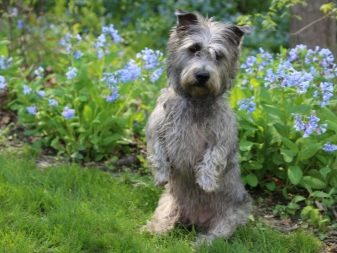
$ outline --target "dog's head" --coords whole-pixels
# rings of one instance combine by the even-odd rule
[[[203,17],[197,13],[187,12],[176,10],[177,24],[172,30],[168,44],[168,60],[167,64],[169,83],[177,92],[183,95],[194,98],[200,98],[215,97],[220,95],[230,88],[235,75],[240,47],[241,42],[243,35],[250,31],[249,27],[232,25],[214,21]]]

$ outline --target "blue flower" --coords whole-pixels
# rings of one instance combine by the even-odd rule
[[[57,100],[53,99],[49,99],[48,102],[49,105],[53,107],[59,106],[58,105],[58,104]]]
[[[268,52],[264,51],[264,49],[263,48],[259,48],[259,55],[260,57],[263,61],[260,63],[259,68],[261,70],[266,66],[271,63],[272,59],[273,61],[273,56]]]
[[[288,61],[292,62],[297,60],[298,58],[299,60],[299,53],[303,52],[303,51],[307,50],[307,46],[302,44],[297,45],[295,48],[290,49],[289,52]]]
[[[119,98],[119,93],[117,88],[115,87],[114,86],[111,90],[111,94],[109,96],[105,97],[105,100],[110,103],[114,102],[115,101]]]
[[[79,34],[77,34],[76,37],[77,41],[82,41],[82,36]]]
[[[246,59],[245,63],[242,64],[241,67],[243,69],[248,73],[252,73],[253,72],[253,68],[255,65],[256,61],[256,57],[254,56],[250,56]]]
[[[137,65],[136,64],[134,60],[130,60],[127,64],[123,69],[117,71],[116,73],[118,77],[119,81],[120,81],[123,83],[134,81],[140,77],[141,73],[141,68]]]
[[[290,69],[288,73],[282,76],[283,80],[281,82],[281,86],[284,87],[296,87],[297,89],[297,93],[300,94],[305,94],[309,87],[311,82],[314,79],[312,75],[303,70],[304,71],[297,71],[294,69]]]
[[[3,89],[5,89],[7,85],[5,77],[0,75],[0,90]]]
[[[77,68],[73,67],[68,67],[68,70],[66,74],[67,79],[70,80],[74,79],[77,75]]]
[[[304,131],[305,129],[305,125],[303,121],[302,120],[302,116],[298,115],[294,115],[294,127],[296,131]]]
[[[34,105],[27,107],[26,110],[29,114],[34,115],[36,115],[37,111],[37,107]]]
[[[270,67],[268,70],[267,68],[266,74],[264,78],[265,81],[264,86],[267,87],[274,84],[278,79],[278,75],[274,73],[272,69]]]
[[[37,93],[40,97],[44,97],[45,95],[45,91],[41,90],[37,91]]]
[[[44,74],[44,68],[40,66],[36,69],[35,69],[34,73],[38,78],[42,78]]]
[[[332,53],[329,49],[325,48],[322,48],[318,53],[318,54],[321,58],[322,59],[320,65],[325,68],[330,68],[334,66],[334,57]]]
[[[19,16],[18,15],[18,9],[15,7],[11,9],[10,12],[10,16],[15,17]]]
[[[116,74],[114,73],[110,73],[104,72],[103,75],[103,77],[101,81],[105,82],[108,86],[115,86],[118,82],[118,78]]]
[[[254,112],[256,108],[256,103],[254,101],[254,97],[252,97],[250,98],[242,99],[238,101],[239,110],[244,110],[250,113]]]
[[[136,57],[142,60],[144,64],[144,68],[147,69],[152,69],[158,67],[160,63],[159,62],[160,58],[164,55],[158,50],[154,50],[147,48],[146,48],[141,51],[142,52],[137,53]]]
[[[62,113],[62,116],[66,119],[72,119],[75,115],[75,110],[68,107],[64,107],[64,109]]]
[[[70,54],[72,50],[72,45],[71,43],[72,35],[68,33],[60,40],[59,44],[64,47],[67,54]]]
[[[298,114],[293,114],[294,118],[294,127],[296,131],[303,131],[303,138],[306,138],[315,132],[318,134],[321,134],[326,132],[327,124],[318,124],[320,120],[317,116],[315,112],[313,112],[309,117],[305,117],[303,121],[303,116],[297,115]]]
[[[328,103],[332,96],[333,98],[333,83],[329,82],[321,82],[320,84],[320,88],[322,96],[322,100],[320,104],[322,107],[327,105]]]
[[[104,47],[106,43],[106,38],[105,34],[100,34],[97,38],[95,45],[95,47],[96,49]]]
[[[80,59],[83,55],[83,53],[81,51],[77,50],[73,53],[74,58],[76,59]]]
[[[2,70],[6,70],[10,65],[12,61],[12,58],[7,58],[4,56],[0,56],[0,69]]]
[[[323,150],[327,152],[333,152],[337,150],[337,145],[333,144],[332,144],[329,142],[328,142],[323,146]]]
[[[32,91],[32,90],[29,86],[25,85],[23,85],[23,94],[25,94],[26,95],[31,93]]]
[[[151,82],[155,82],[159,79],[163,72],[163,68],[159,68],[157,69],[151,74],[150,78]]]
[[[17,19],[17,28],[21,30],[22,29],[24,28],[24,24],[25,25],[23,20],[19,19],[18,21]]]
[[[114,43],[118,43],[122,41],[122,37],[119,34],[118,30],[115,29],[113,24],[108,25],[110,26],[103,26],[102,29],[102,33],[110,35],[111,39]]]

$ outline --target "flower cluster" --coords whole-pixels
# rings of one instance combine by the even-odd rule
[[[70,80],[74,79],[77,75],[77,68],[75,67],[68,67],[68,70],[66,74],[67,79]]]
[[[34,75],[38,78],[42,78],[44,74],[44,68],[40,66],[36,69],[35,68]]]
[[[153,83],[157,81],[161,76],[163,72],[163,68],[161,67],[152,72],[151,76],[150,77],[150,81]]]
[[[153,69],[159,66],[160,64],[160,58],[164,55],[158,50],[154,50],[147,48],[146,48],[141,51],[142,52],[137,53],[136,57],[142,60],[144,64],[144,68],[148,70],[151,69]]]
[[[25,85],[23,85],[23,94],[26,95],[30,94],[32,91],[32,90],[29,86]]]
[[[238,101],[238,106],[239,110],[243,110],[249,112],[247,113],[251,113],[255,111],[256,107],[256,103],[254,101],[254,97],[249,98],[243,99],[242,99]]]
[[[116,76],[117,76],[119,81],[123,83],[134,81],[140,77],[141,73],[141,68],[136,64],[134,60],[129,60],[129,61],[124,68],[121,69],[116,72]]]
[[[72,40],[77,42],[82,41],[82,38],[80,34],[78,34],[75,36],[72,35],[68,33],[59,41],[59,44],[63,47],[64,47],[66,54],[71,54],[73,50],[73,47]],[[77,50],[78,51],[74,51],[73,55],[75,59],[79,59],[83,54],[81,51]]]
[[[64,109],[62,113],[62,116],[66,119],[72,119],[75,115],[75,110],[68,107],[64,107]]]
[[[303,116],[295,114],[293,115],[294,117],[294,127],[296,131],[303,131],[303,137],[305,138],[309,136],[315,132],[318,134],[321,134],[326,132],[327,124],[318,124],[320,120],[317,116],[315,112],[311,112],[313,113],[308,117]]]
[[[110,36],[112,41],[115,43],[120,43],[122,41],[122,37],[119,34],[118,30],[115,29],[113,24],[108,25],[110,26],[103,26],[102,29],[102,33],[105,34],[109,35]]]
[[[29,105],[26,109],[27,112],[32,115],[36,115],[37,111],[37,107],[34,105],[30,106]]]
[[[12,61],[12,58],[7,58],[4,56],[0,56],[0,70],[6,70],[10,65]]]
[[[94,47],[96,51],[97,56],[100,60],[105,54],[105,46],[109,45],[108,44],[107,37],[105,36],[109,36],[110,37],[112,42],[115,43],[119,43],[122,41],[122,37],[119,34],[118,30],[117,30],[113,27],[115,26],[111,24],[108,26],[103,26],[102,29],[102,33],[98,36],[94,45]]]
[[[322,107],[328,105],[328,104],[330,100],[333,96],[333,83],[329,82],[321,82],[320,85],[320,89],[322,96],[322,100],[320,104]]]
[[[5,77],[4,77],[0,75],[0,90],[3,89],[5,89],[7,85]]]
[[[299,45],[289,50],[286,57],[279,56],[281,60],[278,62],[273,61],[272,55],[261,48],[256,56],[249,56],[241,66],[242,69],[249,75],[253,75],[264,80],[264,86],[270,88],[289,88],[294,89],[300,95],[307,94],[308,91],[312,92],[312,96],[321,99],[317,102],[321,107],[328,105],[334,93],[334,86],[337,76],[337,67],[334,61],[334,57],[330,50],[328,49],[316,47],[315,49],[309,49],[304,45]]]
[[[111,93],[110,95],[105,97],[105,100],[110,103],[114,102],[115,101],[119,98],[119,92],[117,87],[112,87],[111,89]]]
[[[337,151],[337,145],[333,144],[332,144],[329,142],[328,142],[323,146],[323,150],[327,152],[332,152]]]

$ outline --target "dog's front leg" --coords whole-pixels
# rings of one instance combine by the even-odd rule
[[[159,142],[159,140],[155,140],[153,144],[153,152],[150,153],[148,157],[149,160],[153,169],[154,179],[156,185],[159,186],[165,185],[168,181],[169,180],[170,166],[169,160]]]
[[[220,173],[226,168],[227,162],[227,157],[228,151],[225,145],[221,146],[217,145],[207,149],[201,162],[197,165],[196,170],[196,182],[204,191],[208,192],[212,192],[216,191],[219,187],[218,181]]]

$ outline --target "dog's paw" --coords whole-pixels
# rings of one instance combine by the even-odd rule
[[[214,240],[214,236],[210,235],[203,234],[199,234],[194,242],[192,242],[192,247],[195,249],[197,249],[201,247],[202,246],[209,246],[211,245],[213,240]]]
[[[197,183],[201,188],[202,189],[207,192],[213,192],[217,190],[218,188],[218,184],[215,176],[212,175],[208,173],[202,172],[204,171],[199,171],[198,175],[197,173],[197,177],[196,181]]]

